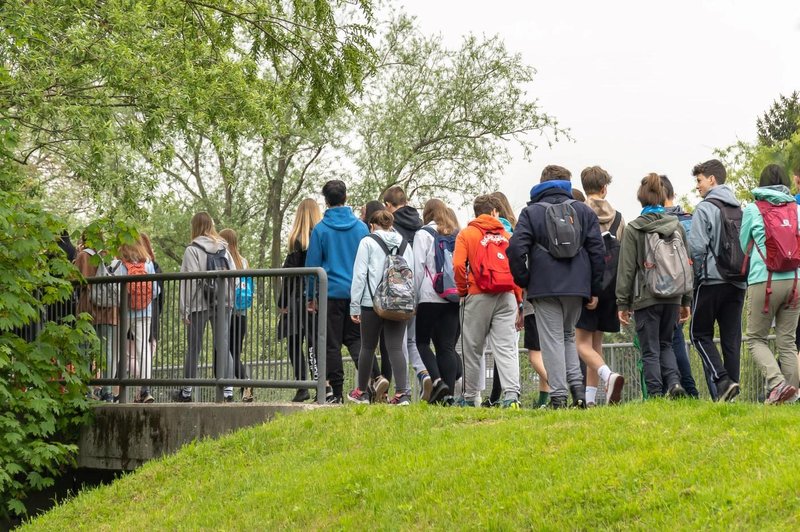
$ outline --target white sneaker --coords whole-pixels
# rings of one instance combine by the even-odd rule
[[[622,399],[622,393],[624,385],[624,377],[617,373],[612,372],[606,384],[606,389],[605,393],[606,397],[606,403],[610,405],[620,403]]]

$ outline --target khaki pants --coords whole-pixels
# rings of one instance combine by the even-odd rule
[[[771,281],[772,292],[767,313],[764,312],[767,283],[760,283],[747,287],[748,299],[747,344],[753,358],[767,381],[768,391],[785,381],[793,386],[798,387],[798,361],[795,343],[795,334],[800,314],[800,305],[787,308],[787,303],[794,283],[793,279]],[[767,338],[774,318],[775,325],[776,346],[780,362],[779,366],[773,353],[770,349]]]

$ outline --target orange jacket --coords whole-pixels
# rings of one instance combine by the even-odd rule
[[[472,272],[467,272],[467,262],[474,262],[477,248],[480,244],[484,232],[491,231],[503,234],[507,239],[511,236],[504,228],[503,224],[497,218],[484,214],[469,222],[468,227],[458,233],[453,256],[454,264],[454,274],[457,290],[461,296],[478,294],[482,293],[475,281]],[[522,301],[522,289],[516,286],[514,292],[518,303]]]

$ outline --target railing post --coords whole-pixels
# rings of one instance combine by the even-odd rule
[[[217,277],[215,285],[214,332],[214,350],[215,354],[214,367],[217,380],[227,378],[228,374],[227,365],[230,357],[228,349],[228,326],[229,326],[226,307],[228,278]],[[217,384],[215,402],[223,402],[224,398],[224,386]]]
[[[327,329],[328,278],[326,273],[322,268],[318,268],[316,275],[318,279],[317,316],[317,341],[314,347],[317,360],[318,375],[317,386],[317,401],[320,405],[325,403],[326,383],[326,361],[327,351],[326,347]]]
[[[119,287],[120,293],[119,322],[118,343],[119,341],[118,354],[117,376],[120,382],[119,386],[118,397],[119,403],[127,403],[127,388],[122,382],[128,378],[128,332],[130,320],[128,314],[128,295],[127,282],[121,282]]]

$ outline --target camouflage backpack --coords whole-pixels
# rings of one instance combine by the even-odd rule
[[[384,241],[377,234],[368,235],[375,240],[386,254],[382,276],[373,294],[368,278],[367,283],[373,303],[373,309],[378,316],[384,319],[395,321],[403,321],[411,319],[416,311],[416,296],[414,286],[413,272],[403,256],[408,242],[404,240],[400,246],[390,249]]]

